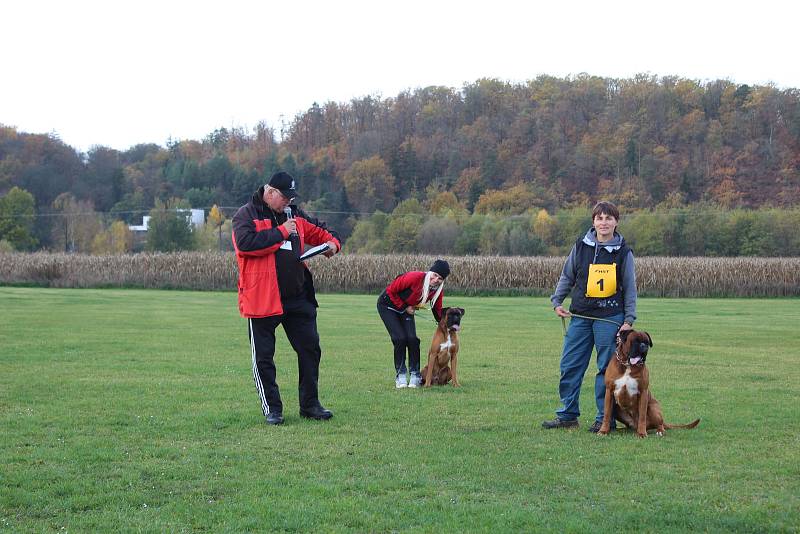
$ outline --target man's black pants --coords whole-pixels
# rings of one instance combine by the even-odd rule
[[[414,316],[406,313],[400,313],[390,306],[385,292],[378,298],[377,310],[389,334],[394,347],[394,357],[395,369],[398,374],[406,374],[406,351],[408,351],[408,367],[411,372],[419,374],[420,370],[420,341],[416,334]]]
[[[274,363],[275,341],[275,328],[281,324],[291,345],[297,354],[299,377],[299,403],[301,409],[311,409],[320,405],[318,398],[318,382],[321,353],[316,322],[316,307],[302,294],[301,296],[283,301],[284,314],[262,318],[252,318],[248,320],[249,335],[251,346],[254,382],[261,401],[262,410],[265,416],[271,412],[283,412],[283,407],[276,378],[276,367]]]

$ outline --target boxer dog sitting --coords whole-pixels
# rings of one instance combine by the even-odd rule
[[[433,385],[444,385],[451,381],[454,387],[460,386],[457,376],[457,357],[459,346],[458,333],[460,329],[460,321],[465,312],[463,308],[448,307],[444,309],[436,331],[435,331],[429,352],[427,365],[422,369],[422,382],[424,387],[429,387]]]
[[[635,430],[640,438],[646,437],[647,430],[655,429],[658,436],[662,436],[665,429],[682,428],[693,428],[697,426],[700,418],[686,425],[668,424],[664,422],[660,405],[650,392],[649,385],[649,372],[645,365],[648,350],[654,345],[648,332],[629,330],[619,332],[617,348],[605,372],[605,381],[604,418],[598,434],[604,435],[609,434],[612,414],[627,427]]]

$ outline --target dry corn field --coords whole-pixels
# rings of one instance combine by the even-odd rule
[[[127,287],[206,290],[232,290],[236,288],[237,266],[233,255],[209,252],[183,252],[179,253],[146,253],[131,255],[101,256],[36,253],[0,253],[0,284],[39,285],[51,287]],[[710,297],[741,297],[800,296],[800,258],[773,258],[643,257],[636,259],[637,284],[641,296]],[[510,294],[547,295],[553,290],[564,261],[563,257],[490,257],[446,257],[450,263],[452,273],[447,282],[448,291],[463,294]],[[343,254],[332,259],[318,258],[309,261],[318,292],[378,293],[397,275],[409,270],[425,270],[436,257],[421,255],[353,255]]]

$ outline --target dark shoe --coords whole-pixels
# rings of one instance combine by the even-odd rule
[[[272,425],[278,425],[283,424],[284,420],[281,412],[274,411],[276,412],[271,412],[266,416],[266,420],[267,424]]]
[[[578,427],[578,420],[563,420],[557,417],[555,419],[550,421],[546,421],[542,423],[542,427],[546,429],[561,428],[574,428]]]
[[[598,433],[602,425],[602,422],[595,421],[590,427],[587,431],[594,433]],[[610,427],[609,433],[610,432],[616,431],[616,427]]]
[[[306,418],[318,420],[327,420],[333,417],[333,413],[331,411],[326,409],[321,406],[318,406],[306,409],[300,408],[300,416]]]

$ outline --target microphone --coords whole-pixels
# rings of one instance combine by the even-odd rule
[[[287,220],[293,218],[292,211],[290,206],[286,206],[283,210],[287,218]],[[291,236],[297,236],[297,234],[296,230],[290,233]]]

